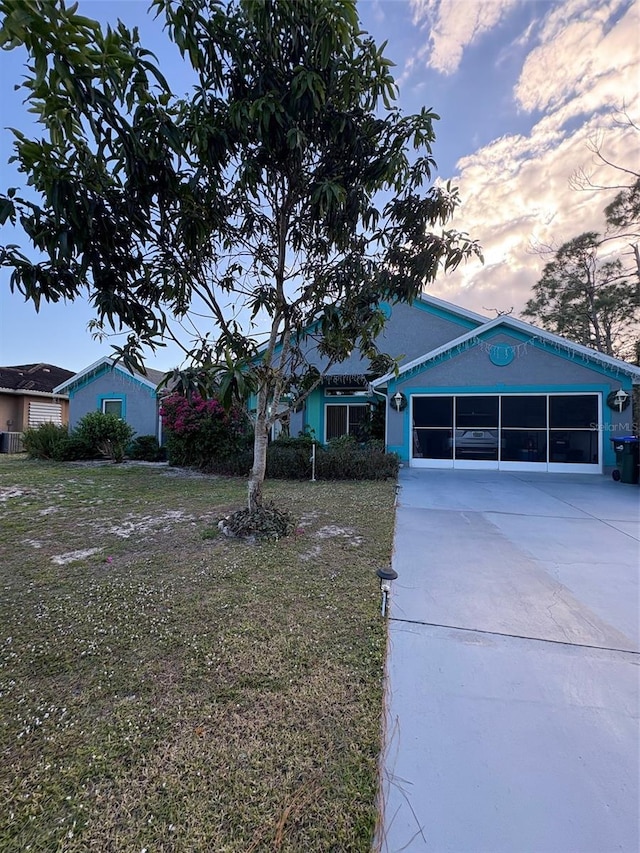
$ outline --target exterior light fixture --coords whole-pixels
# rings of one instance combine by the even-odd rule
[[[397,579],[398,573],[390,567],[388,568],[379,568],[376,573],[380,580],[381,598],[381,614],[383,618],[385,617],[387,608],[388,598],[391,588],[391,581]]]
[[[407,398],[402,392],[398,391],[390,398],[391,406],[398,412],[402,411],[406,408],[407,402]]]
[[[620,413],[626,409],[630,404],[630,394],[620,387],[617,391],[612,391],[607,395],[606,402],[609,408]]]
[[[622,412],[628,399],[629,395],[621,388],[615,393],[614,400],[619,412]]]

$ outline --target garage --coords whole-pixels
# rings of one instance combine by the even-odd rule
[[[414,467],[479,468],[510,470],[567,471],[575,473],[600,473],[602,469],[600,439],[602,431],[597,428],[601,420],[601,396],[597,394],[417,394],[411,396],[412,443],[410,464]]]
[[[603,475],[617,467],[612,439],[634,433],[633,386],[640,384],[640,367],[554,335],[510,316],[500,316],[467,330],[398,365],[371,385],[374,394],[386,396],[386,449],[398,454],[406,467]],[[419,330],[425,343],[435,340],[435,331],[445,336],[444,318],[453,323],[456,312],[452,306],[431,304],[431,324],[425,320]],[[407,340],[414,342],[413,317],[404,317]]]

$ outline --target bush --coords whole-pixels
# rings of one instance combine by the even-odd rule
[[[72,432],[65,441],[62,446],[62,454],[60,458],[65,461],[73,461],[93,459],[99,458],[101,454],[93,444],[85,438],[79,436]]]
[[[134,429],[115,415],[96,411],[88,413],[79,422],[73,434],[76,439],[92,447],[100,454],[116,462],[123,462],[126,447],[134,435]]]
[[[399,457],[395,454],[385,452],[383,442],[377,441],[371,441],[360,445],[352,436],[344,436],[329,442],[316,457],[316,478],[326,480],[337,480],[345,479],[356,480],[367,479],[374,480],[397,476],[399,465]]]
[[[165,450],[159,446],[157,438],[153,435],[137,436],[128,446],[126,452],[127,457],[134,460],[153,462],[162,461],[165,457]]]
[[[347,436],[329,442],[328,447],[316,444],[316,478],[326,480],[351,480],[396,478],[399,466],[399,457],[395,454],[385,452],[383,442],[377,440],[359,444],[355,438]],[[267,450],[267,461],[266,478],[301,480],[311,478],[312,466],[311,462],[313,439],[308,436],[296,438],[282,437],[271,443]],[[231,461],[219,460],[207,468],[213,473],[245,476],[252,466],[252,452],[247,450]]]
[[[35,428],[29,428],[23,432],[23,446],[29,458],[38,459],[60,460],[64,458],[63,449],[69,439],[68,428],[51,423],[44,423]]]
[[[311,458],[313,450],[313,439],[306,434],[297,438],[282,436],[268,446],[267,453],[267,464],[266,477],[276,479],[310,479],[312,468]],[[317,454],[320,448],[316,450]]]
[[[245,473],[251,466],[250,460],[245,471],[237,469],[247,463],[246,454],[251,440],[249,420],[242,407],[234,406],[227,412],[217,399],[206,400],[195,393],[190,399],[178,394],[172,394],[163,400],[161,411],[164,426],[167,431],[167,453],[170,464],[179,466],[194,467],[218,473]]]

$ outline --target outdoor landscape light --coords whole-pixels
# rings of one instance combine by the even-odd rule
[[[376,573],[380,580],[380,587],[382,596],[381,603],[381,615],[384,617],[386,613],[388,596],[391,588],[391,581],[397,579],[398,573],[390,567],[388,568],[379,568]]]

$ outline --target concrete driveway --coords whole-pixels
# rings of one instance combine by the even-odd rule
[[[391,593],[387,671],[387,729],[382,771],[383,815],[378,847],[386,853],[427,851],[465,853],[603,853],[640,850],[639,624],[640,488],[593,476],[405,469],[401,471],[393,566],[400,573]]]

